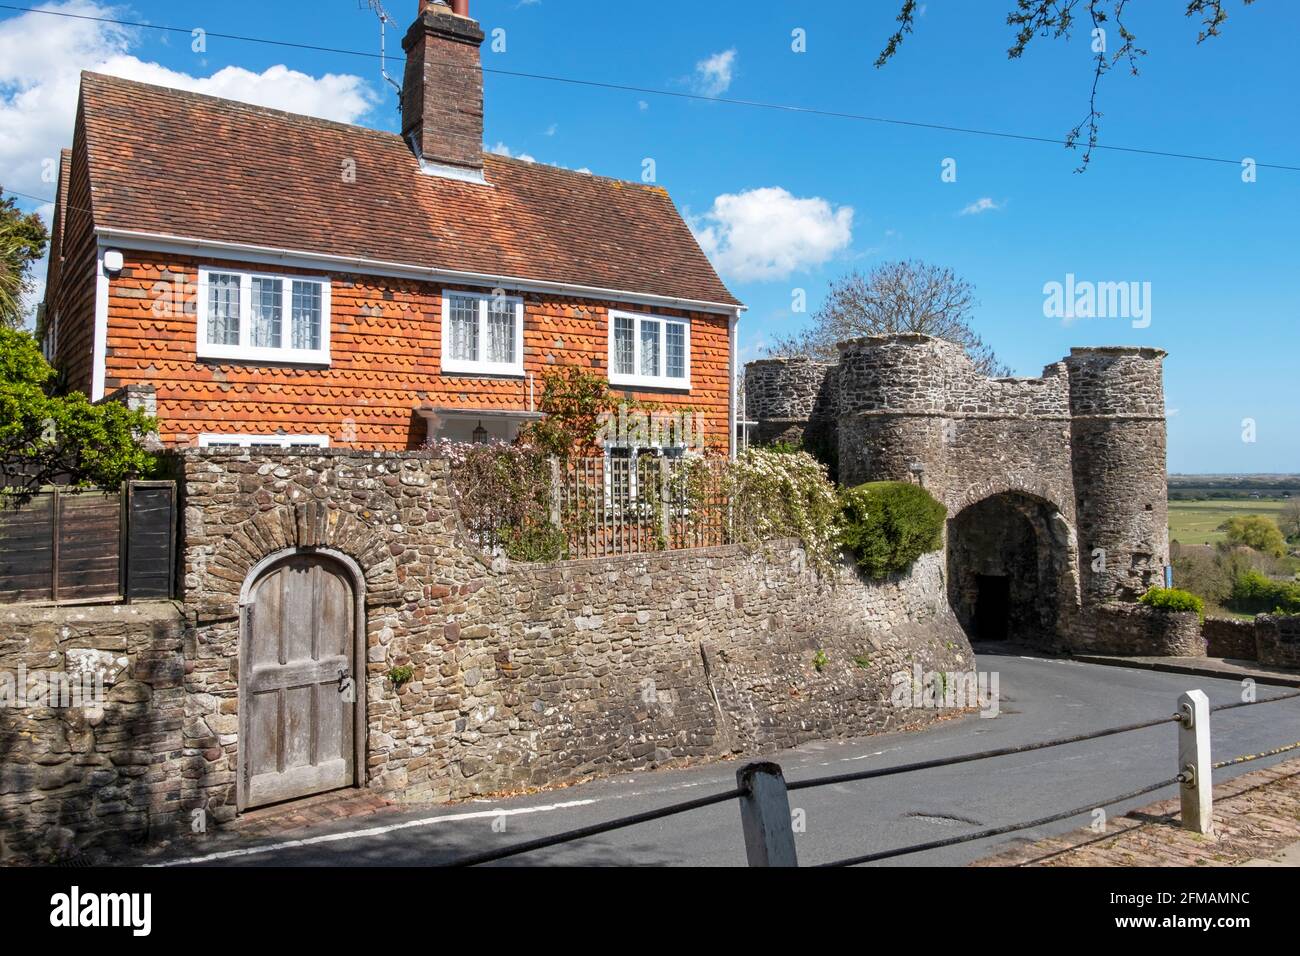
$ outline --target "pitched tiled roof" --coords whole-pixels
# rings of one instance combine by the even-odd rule
[[[487,187],[424,174],[406,143],[397,135],[92,73],[82,73],[82,97],[96,226],[408,264],[442,270],[519,278],[723,304],[739,304],[718,277],[664,189],[485,154]],[[348,161],[355,163],[355,183],[343,174]]]

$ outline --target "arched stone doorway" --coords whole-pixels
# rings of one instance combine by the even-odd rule
[[[241,628],[240,632],[238,806],[243,810],[363,783],[365,730],[363,692],[364,580],[357,565],[346,556],[322,549],[291,549],[269,556],[250,571],[241,592]]]
[[[1008,640],[1024,644],[1055,645],[1067,605],[1077,602],[1077,579],[1072,528],[1052,503],[1020,491],[1005,491],[983,499],[963,509],[949,521],[947,551],[949,600],[956,616],[973,642]]]

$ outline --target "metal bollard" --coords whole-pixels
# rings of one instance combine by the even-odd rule
[[[1210,732],[1210,715],[1208,698],[1202,690],[1191,690],[1179,696],[1178,766],[1180,782],[1181,818],[1183,828],[1208,835],[1213,829],[1213,789]]]

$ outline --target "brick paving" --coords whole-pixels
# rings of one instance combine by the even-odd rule
[[[972,866],[1177,866],[1235,866],[1282,855],[1300,845],[1300,759],[1295,759],[1249,773],[1215,786],[1214,833],[1204,836],[1179,827],[1178,800],[1162,801],[1109,820],[1104,834],[1085,828],[1069,834],[1022,845],[977,862]]]
[[[364,817],[396,806],[375,792],[366,790],[349,790],[323,794],[315,797],[250,812],[221,827],[223,833],[236,834],[242,839],[285,834],[344,818]]]

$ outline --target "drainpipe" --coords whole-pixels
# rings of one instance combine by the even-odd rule
[[[729,457],[734,461],[737,456],[737,377],[737,331],[740,312],[736,309],[729,318],[729,376],[730,388],[728,417],[729,421]]]

